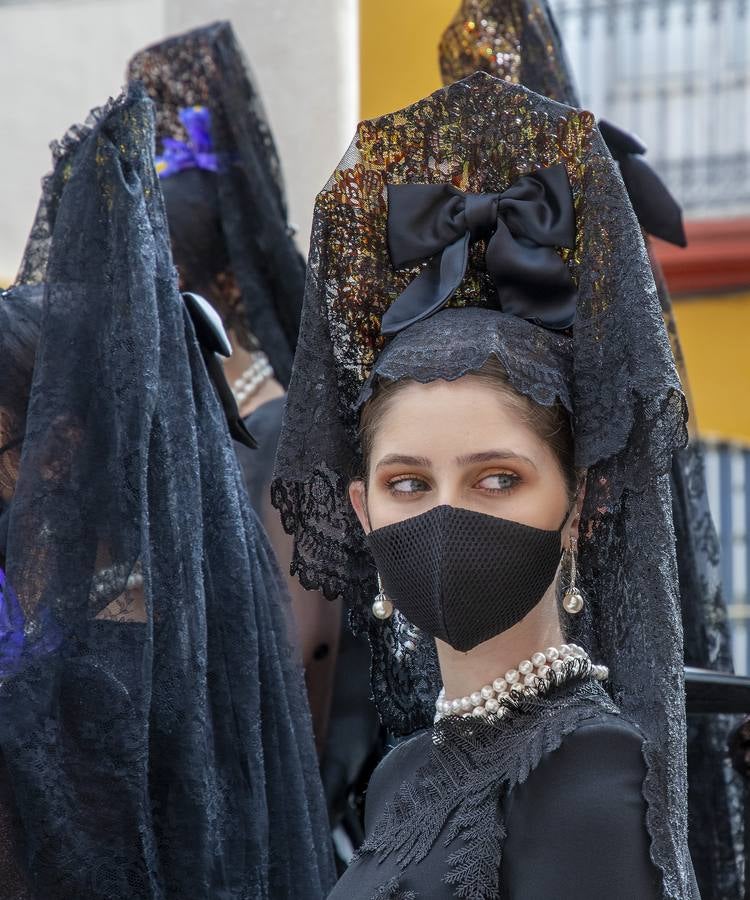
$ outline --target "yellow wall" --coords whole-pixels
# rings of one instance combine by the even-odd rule
[[[360,0],[360,118],[369,118],[399,109],[429,94],[441,86],[437,49],[441,35],[459,7],[459,0]]]
[[[704,436],[750,442],[750,293],[729,296],[701,298],[679,301],[675,305],[675,315],[686,362],[699,433]]]

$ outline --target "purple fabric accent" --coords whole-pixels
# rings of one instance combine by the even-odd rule
[[[7,582],[4,570],[0,566],[0,678],[13,674],[16,670],[23,650],[24,638],[24,617],[17,598]]]
[[[25,630],[26,620],[15,592],[8,582],[5,571],[0,566],[0,679],[19,673],[23,660],[36,659],[52,652],[60,646],[62,639],[61,629],[54,619],[52,611],[47,607],[40,611],[35,631],[38,636],[34,639],[28,640]]]
[[[185,107],[179,111],[179,117],[188,134],[187,142],[171,138],[163,138],[163,154],[156,157],[156,169],[160,178],[166,178],[188,169],[196,168],[213,172],[218,172],[218,156],[213,150],[213,141],[211,131],[211,112],[206,106]]]

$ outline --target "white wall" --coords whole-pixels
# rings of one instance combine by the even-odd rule
[[[299,243],[306,252],[313,200],[341,157],[353,133],[358,109],[358,61],[357,0],[277,0],[273,4],[252,0],[6,0],[0,3],[0,284],[10,282],[15,275],[38,200],[40,179],[50,168],[49,142],[121,88],[127,61],[134,51],[163,37],[220,18],[231,18],[257,79],[278,145],[286,178],[291,220],[300,226]]]
[[[0,6],[0,257],[0,281],[8,282],[14,278],[38,202],[40,178],[50,169],[49,141],[59,138],[71,124],[82,120],[90,110],[121,89],[128,50],[156,40],[163,32],[160,0],[53,0],[49,2],[23,2]]]

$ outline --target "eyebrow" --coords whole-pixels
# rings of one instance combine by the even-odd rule
[[[395,464],[419,467],[427,468],[431,465],[431,461],[427,458],[423,457],[395,454],[389,454],[382,458],[376,465],[376,470],[386,466]]]
[[[528,463],[535,469],[537,468],[533,460],[522,454],[506,449],[494,449],[473,454],[465,455],[457,458],[456,461],[459,465],[469,465],[486,462],[490,462],[500,459],[513,459],[522,460]]]
[[[518,459],[526,462],[536,469],[536,464],[528,457],[507,449],[495,449],[462,456],[456,459],[457,464],[462,466],[494,461],[501,459]],[[425,468],[431,467],[431,460],[425,457],[396,454],[389,454],[382,458],[376,465],[376,470],[391,465],[404,465]]]

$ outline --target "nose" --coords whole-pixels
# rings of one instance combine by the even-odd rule
[[[460,508],[466,505],[463,499],[461,490],[459,485],[447,483],[439,486],[438,490],[434,492],[435,498],[434,506],[440,506],[445,505]]]

